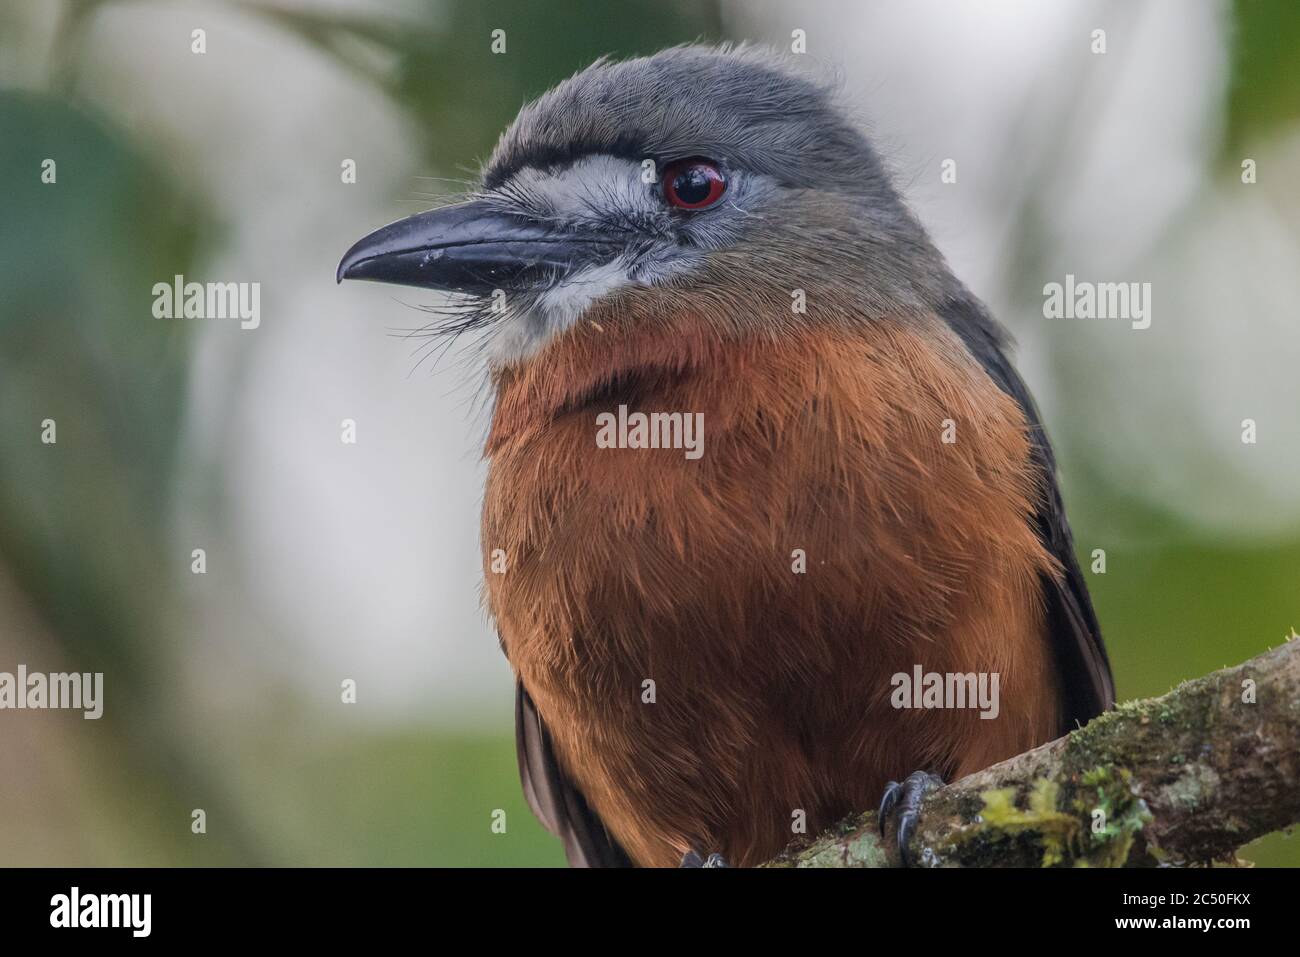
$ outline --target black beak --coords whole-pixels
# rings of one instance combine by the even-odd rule
[[[423,212],[383,227],[362,238],[347,251],[338,267],[336,280],[359,279],[444,290],[485,294],[497,288],[513,289],[588,265],[608,261],[618,253],[621,243],[617,238],[602,234],[562,232],[523,217],[497,211],[480,200]]]

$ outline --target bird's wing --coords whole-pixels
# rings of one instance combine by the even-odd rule
[[[549,734],[522,682],[518,682],[516,697],[516,739],[519,770],[524,793],[530,808],[547,829],[562,840],[569,864],[575,867],[631,867],[631,861],[609,834],[581,793],[568,778],[556,759]]]
[[[1066,713],[1063,734],[1113,706],[1116,697],[1109,662],[1083,575],[1075,556],[1072,537],[1056,477],[1056,465],[1053,451],[1030,393],[1004,352],[1004,333],[978,302],[973,299],[953,299],[940,314],[1003,392],[1014,398],[1023,410],[1032,430],[1034,456],[1044,476],[1043,494],[1035,516],[1039,538],[1063,568],[1060,579],[1044,578],[1048,606],[1050,634],[1064,686]]]

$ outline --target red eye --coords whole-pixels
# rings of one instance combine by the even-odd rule
[[[664,197],[672,205],[683,209],[698,210],[710,207],[718,201],[726,190],[726,179],[715,164],[709,161],[697,158],[677,161],[665,166],[662,177]]]

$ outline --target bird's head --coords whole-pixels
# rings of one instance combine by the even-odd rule
[[[891,186],[876,153],[826,83],[804,74],[778,55],[750,47],[723,49],[688,46],[622,62],[598,61],[526,106],[499,140],[471,200],[422,213],[383,227],[355,243],[338,266],[338,279],[364,279],[454,292],[461,304],[447,328],[491,327],[497,364],[521,362],[596,309],[627,315],[693,307],[700,321],[728,324],[804,321],[816,310],[791,308],[797,290],[816,300],[817,290],[840,299],[839,322],[848,310],[859,316],[923,309],[943,294],[950,281],[942,262]]]

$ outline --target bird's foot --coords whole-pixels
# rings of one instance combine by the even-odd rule
[[[729,867],[722,855],[716,852],[709,854],[707,858],[702,858],[700,854],[694,850],[690,850],[683,856],[680,866],[682,868],[725,868]]]
[[[895,781],[888,782],[879,808],[878,817],[881,838],[884,840],[888,816],[898,809],[898,818],[896,836],[897,846],[902,864],[906,868],[914,863],[909,857],[908,845],[918,822],[920,805],[929,792],[943,786],[943,780],[936,775],[923,771],[916,771],[908,776],[901,784]]]

